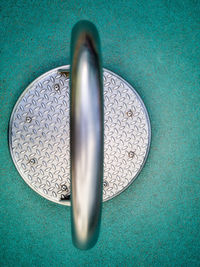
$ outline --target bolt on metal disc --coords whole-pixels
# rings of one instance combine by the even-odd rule
[[[70,161],[69,104],[69,64],[52,70],[44,74],[31,83],[19,98],[13,110],[10,121],[9,130],[9,142],[10,150],[15,166],[22,177],[27,184],[40,195],[54,202],[65,205],[70,205]],[[148,154],[150,143],[151,135],[149,118],[145,107],[141,99],[132,86],[116,74],[104,68],[103,74],[104,92],[104,171],[103,194],[103,201],[107,201],[125,190],[134,180],[142,169]]]

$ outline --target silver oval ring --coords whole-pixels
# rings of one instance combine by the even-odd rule
[[[71,44],[71,72],[70,83],[71,87],[70,100],[70,137],[71,159],[71,199],[72,235],[74,244],[81,249],[86,249],[91,247],[96,243],[98,236],[100,223],[102,203],[103,166],[104,137],[103,130],[103,96],[102,73],[100,42],[96,27],[91,23],[87,21],[80,21],[74,27],[72,31]]]

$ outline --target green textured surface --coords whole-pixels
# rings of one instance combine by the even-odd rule
[[[200,51],[198,47],[200,39],[199,25],[200,19],[200,2],[179,0],[133,1],[21,1],[1,0],[1,55],[0,126],[1,132],[0,145],[0,230],[1,236],[0,260],[1,266],[81,266],[134,266],[200,266],[200,203],[199,199],[200,183],[200,99],[199,74]],[[38,76],[52,68],[69,63],[70,33],[73,25],[80,19],[88,19],[95,23],[101,35],[104,66],[114,71],[129,81],[143,98],[149,112],[152,126],[152,143],[149,158],[140,176],[124,193],[103,205],[101,232],[98,244],[89,251],[80,251],[73,247],[71,239],[70,222],[70,209],[50,202],[42,198],[30,189],[20,177],[13,164],[8,150],[7,135],[8,121],[14,104],[27,85]]]

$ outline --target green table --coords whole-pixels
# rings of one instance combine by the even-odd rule
[[[1,236],[0,262],[1,266],[170,266],[198,266],[200,262],[200,203],[199,199],[200,183],[200,100],[199,73],[200,51],[198,47],[200,39],[199,25],[200,19],[200,1],[173,1],[162,0],[148,1],[104,1],[23,1],[1,0],[1,69],[0,78],[1,84],[0,97],[1,101],[0,124],[1,130],[0,163],[0,230]],[[121,195],[103,205],[102,223],[99,241],[95,247],[88,251],[80,251],[73,247],[71,239],[70,218],[70,209],[50,202],[42,198],[29,188],[21,178],[14,166],[9,153],[7,137],[8,123],[12,109],[17,99],[29,83],[37,77],[52,68],[69,63],[70,33],[73,25],[80,19],[88,19],[95,23],[101,35],[104,66],[122,76],[134,86],[147,106],[152,124],[152,143],[149,157],[143,170],[136,181]]]

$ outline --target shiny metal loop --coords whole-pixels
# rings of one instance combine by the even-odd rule
[[[71,89],[70,98],[70,139],[71,161],[71,188],[72,206],[71,210],[72,232],[73,243],[80,249],[87,249],[92,247],[96,242],[98,238],[101,217],[102,201],[103,165],[104,137],[103,128],[103,91],[102,76],[101,53],[99,36],[96,27],[91,23],[87,21],[80,21],[74,27],[72,31],[71,42],[71,68],[70,85]]]

